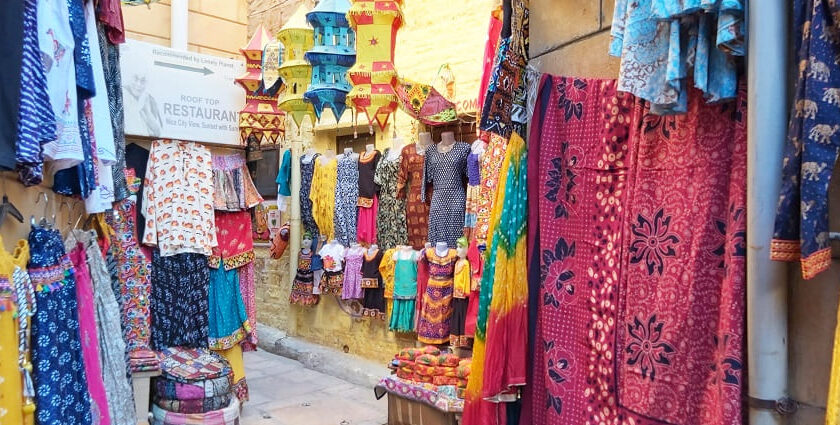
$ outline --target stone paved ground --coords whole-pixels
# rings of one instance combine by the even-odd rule
[[[361,387],[331,376],[304,368],[299,362],[262,351],[245,353],[246,375],[250,390],[250,401],[245,404],[242,414],[241,425],[382,425],[387,423],[387,398],[376,401],[372,388]]]

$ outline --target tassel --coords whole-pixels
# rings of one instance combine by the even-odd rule
[[[23,390],[23,397],[34,398],[35,394],[34,386],[30,370],[23,368],[23,377],[24,381]]]

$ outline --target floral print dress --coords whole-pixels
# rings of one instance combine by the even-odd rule
[[[342,154],[338,160],[335,199],[335,229],[336,239],[345,246],[355,243],[357,238],[357,208],[359,188],[358,185],[358,159],[352,155]]]
[[[424,153],[419,153],[416,144],[411,144],[403,148],[397,184],[397,197],[406,201],[406,216],[409,244],[415,249],[421,249],[427,240],[429,212],[429,204],[421,200],[421,192],[424,185],[423,165],[424,161]],[[431,199],[431,192],[426,195]]]
[[[387,148],[383,157],[378,163],[374,177],[374,181],[380,188],[379,207],[377,213],[377,242],[381,249],[386,250],[407,244],[408,236],[407,234],[405,200],[397,197],[398,174],[400,170],[401,159],[399,155],[394,161],[389,159],[390,148]]]

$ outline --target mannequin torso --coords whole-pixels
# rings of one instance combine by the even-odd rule
[[[419,155],[424,155],[427,147],[433,143],[430,133],[420,133],[416,145],[416,150]]]
[[[454,146],[456,142],[453,132],[444,132],[441,136],[441,140],[437,146],[438,152],[443,153],[447,153],[451,151]]]

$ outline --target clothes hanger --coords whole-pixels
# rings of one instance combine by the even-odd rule
[[[15,218],[19,223],[23,223],[24,219],[22,214],[11,201],[9,201],[6,190],[6,181],[7,180],[3,179],[3,192],[2,203],[0,203],[0,224],[1,226],[7,214],[8,214]]]
[[[49,221],[47,219],[47,212],[49,201],[49,199],[46,193],[41,190],[37,196],[35,203],[36,207],[43,197],[44,203],[44,211],[42,216],[40,220],[36,224],[35,218],[35,214],[31,215],[30,221],[31,227],[51,228]]]

